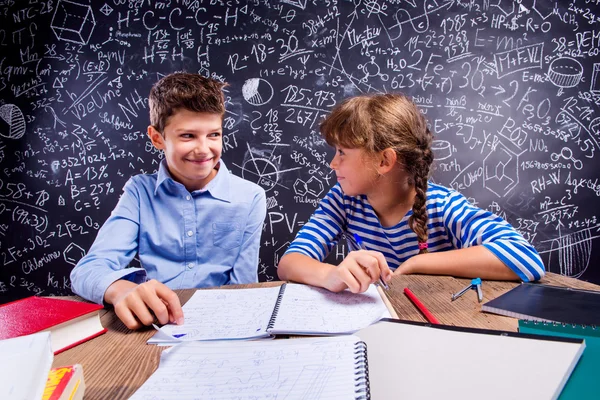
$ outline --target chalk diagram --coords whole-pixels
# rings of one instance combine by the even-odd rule
[[[100,9],[100,10],[105,16],[109,16],[113,11],[113,8],[112,8],[107,4],[105,3]]]
[[[274,255],[274,266],[278,266],[280,260],[291,243],[287,241],[284,243],[276,249],[275,248]]]
[[[592,248],[592,240],[596,237],[592,237],[591,230],[598,229],[600,225],[580,231],[568,234],[563,236],[559,233],[559,237],[551,240],[551,246],[550,250],[541,253],[549,252],[548,271],[575,278],[579,278],[587,269],[591,258]]]
[[[72,265],[76,265],[79,260],[86,254],[85,250],[76,244],[71,243],[64,249],[63,255],[65,262]]]
[[[590,91],[595,94],[600,94],[600,63],[594,63],[593,68],[590,86]]]
[[[505,197],[519,183],[518,166],[518,158],[520,154],[516,154],[500,141],[498,145],[488,153],[483,162],[484,172],[484,181],[483,186],[491,192],[495,194],[499,197]]]
[[[0,107],[0,117],[2,121],[0,121],[0,136],[10,139],[20,139],[24,135],[26,127],[24,116],[20,108],[12,104],[6,104]]]
[[[57,39],[80,44],[86,45],[90,38],[96,24],[94,16],[92,12],[91,6],[77,3],[66,0],[59,0],[50,25],[57,38]]]
[[[571,149],[567,147],[563,147],[560,153],[552,153],[551,156],[551,160],[555,162],[556,162],[561,158],[562,158],[567,161],[571,161],[572,162],[575,169],[580,170],[583,168],[583,162],[580,160],[575,158]]]
[[[432,150],[434,154],[434,160],[444,160],[449,158],[452,156],[452,152],[451,143],[445,140],[434,140],[432,144]]]
[[[299,8],[303,10],[305,10],[307,3],[308,0],[280,0],[281,3],[283,3],[291,5]]]
[[[275,162],[277,158],[280,159],[280,157],[273,157],[274,150],[266,157],[263,155],[265,151],[259,151],[255,149],[252,149],[248,143],[246,143],[248,150],[245,155],[243,164],[241,165],[233,164],[241,169],[242,178],[256,183],[264,188],[266,192],[271,190],[278,185],[289,190],[289,188],[279,183],[280,173],[301,169],[301,167],[296,167],[283,170],[279,170]]]
[[[268,103],[272,99],[274,92],[273,88],[269,82],[261,78],[253,78],[246,80],[242,87],[242,94],[245,100],[250,104],[256,106],[260,106]]]
[[[294,183],[293,187],[295,194],[299,196],[303,196],[307,194],[310,194],[316,197],[320,197],[324,190],[324,186],[321,180],[312,175],[311,177],[307,182],[299,178]]]
[[[403,31],[402,25],[409,22],[416,33],[424,33],[430,28],[429,15],[445,7],[450,7],[453,3],[453,1],[448,1],[438,5],[436,1],[430,0],[419,1],[413,0],[405,0],[412,7],[409,9],[402,3],[403,8],[399,8],[396,12],[393,18],[398,22],[389,29],[398,28],[398,33],[396,37],[391,38],[391,40],[399,39]],[[373,9],[377,10],[377,13],[382,12],[379,6],[375,7],[371,5],[369,8],[369,13],[374,13]],[[402,12],[408,16],[407,20],[402,21]],[[375,1],[371,1],[371,3],[376,3]]]
[[[576,86],[580,83],[583,73],[583,68],[579,61],[569,57],[563,57],[553,60],[551,63],[548,70],[548,79],[556,86],[560,88],[557,94],[559,96],[563,93],[563,89]]]

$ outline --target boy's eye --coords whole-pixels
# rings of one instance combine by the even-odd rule
[[[344,151],[341,149],[339,149],[337,150],[339,155],[342,156],[344,155]]]

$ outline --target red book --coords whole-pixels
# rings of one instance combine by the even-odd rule
[[[105,333],[107,329],[102,327],[99,312],[103,307],[97,304],[75,301],[58,299],[50,297],[37,297],[33,296],[5,304],[0,306],[0,340],[26,335],[42,331],[51,331],[52,351],[57,354],[90,339]]]

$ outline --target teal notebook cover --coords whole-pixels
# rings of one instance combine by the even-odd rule
[[[557,323],[550,323],[519,320],[519,332],[522,333],[584,339],[586,346],[584,352],[560,395],[558,400],[585,399],[596,399],[600,398],[600,379],[598,379],[598,375],[600,364],[600,327],[587,326]]]

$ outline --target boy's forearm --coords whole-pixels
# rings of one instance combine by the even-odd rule
[[[137,284],[133,282],[126,280],[121,279],[114,282],[108,287],[104,295],[104,301],[109,304],[113,304],[127,292],[133,288],[137,286]]]
[[[520,278],[497,257],[490,251],[483,246],[479,245],[466,248],[440,252],[422,254],[415,256],[408,260],[399,267],[400,273],[415,273],[439,275],[445,275],[470,278],[479,277],[483,279],[502,280],[519,280]]]
[[[321,262],[303,254],[297,253],[289,253],[283,256],[278,266],[278,275],[281,280],[291,281],[308,284],[313,286],[324,287],[327,275],[335,266]]]

